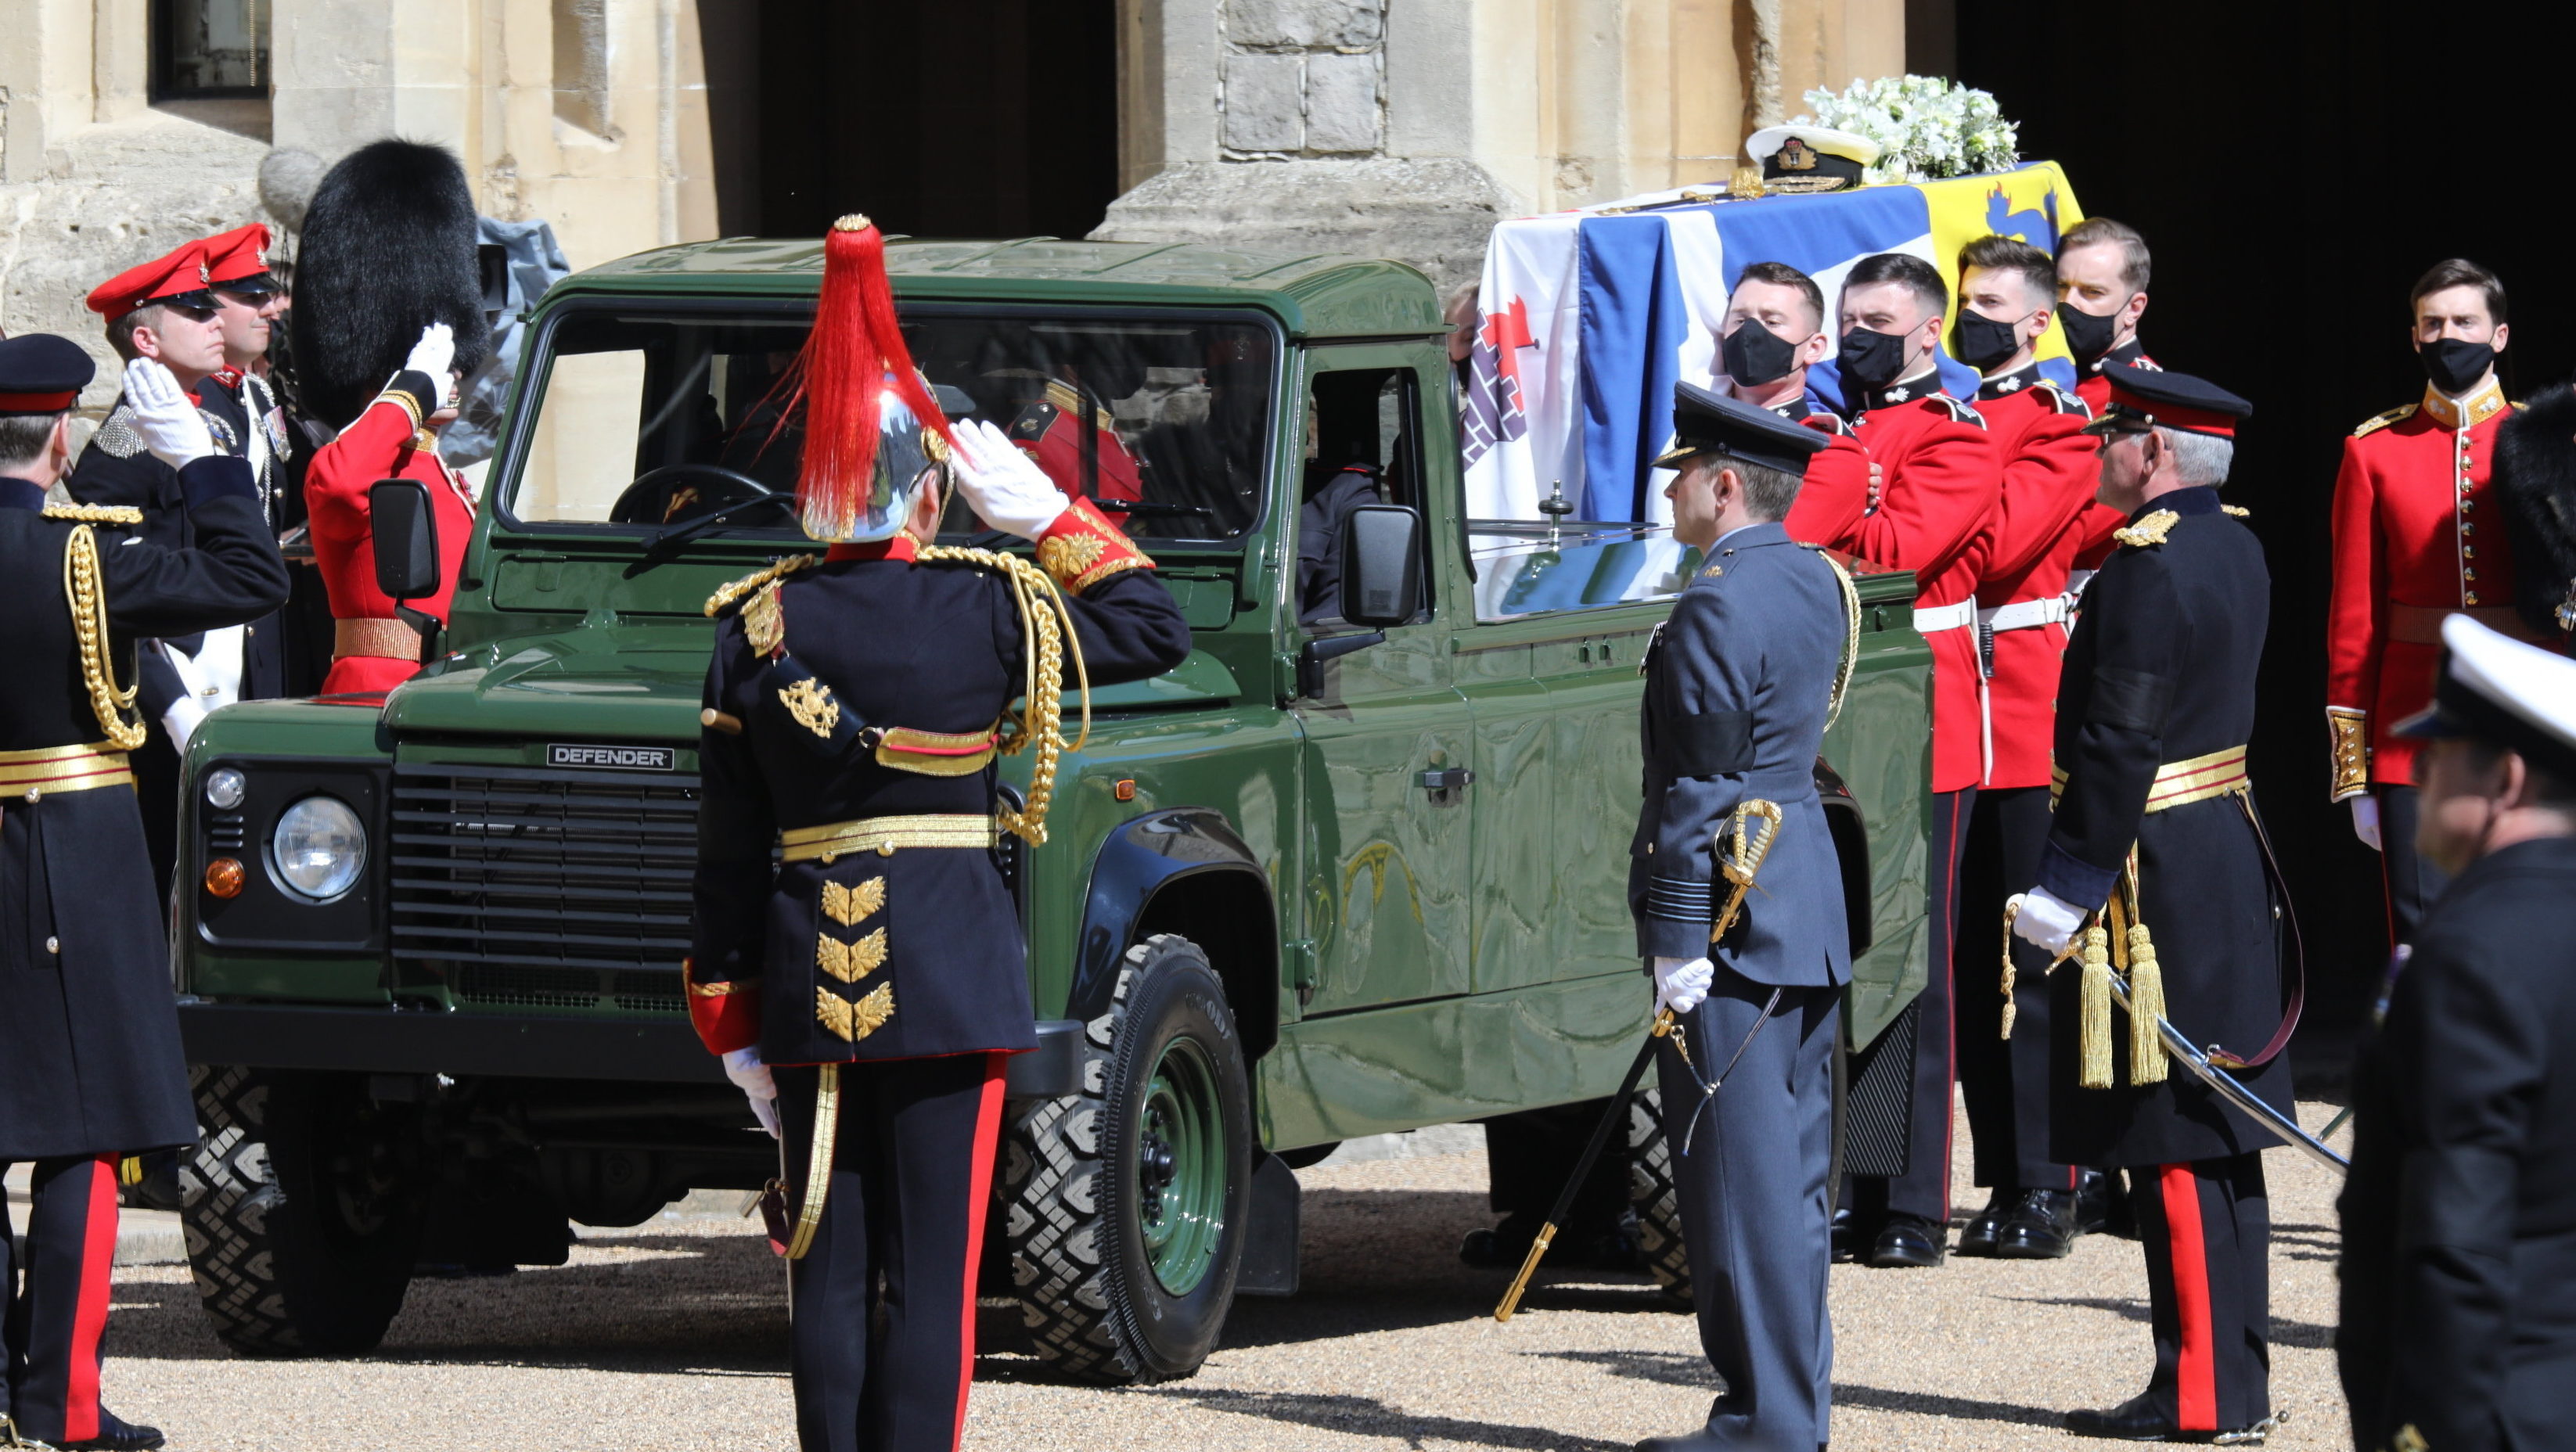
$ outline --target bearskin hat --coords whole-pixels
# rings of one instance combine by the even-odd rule
[[[2505,512],[2505,527],[2515,569],[2515,607],[2526,625],[2552,639],[2566,630],[2559,611],[2576,599],[2576,384],[2562,382],[2549,388],[2500,426],[2494,448],[2492,476]]]
[[[455,369],[469,377],[484,363],[490,348],[489,324],[482,308],[475,209],[464,170],[455,156],[442,146],[383,139],[354,151],[331,168],[312,195],[301,234],[289,329],[303,400],[314,415],[337,429],[354,420],[400,367],[426,324],[443,321],[455,332]]]

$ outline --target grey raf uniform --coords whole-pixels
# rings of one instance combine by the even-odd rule
[[[1717,977],[1709,998],[1683,1020],[1698,1072],[1725,1077],[1712,1100],[1666,1042],[1658,1066],[1704,1348],[1726,1388],[1709,1413],[1707,1436],[1719,1445],[1808,1450],[1829,1441],[1831,1334],[1826,1308],[1831,1140],[1831,1057],[1850,960],[1841,877],[1813,775],[1849,625],[1843,588],[1829,562],[1772,522],[1742,528],[1719,540],[1648,651],[1643,716],[1644,804],[1633,844],[1629,895],[1644,956],[1714,959]],[[1713,849],[1742,801],[1776,802],[1784,818],[1735,926],[1713,947],[1710,926],[1728,891]]]

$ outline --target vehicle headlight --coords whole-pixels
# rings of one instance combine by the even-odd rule
[[[237,769],[223,767],[208,773],[204,781],[204,795],[207,803],[218,810],[230,811],[239,807],[245,798],[246,782],[244,775]]]
[[[365,863],[366,836],[357,812],[336,797],[317,794],[303,798],[288,807],[278,820],[272,847],[272,862],[279,879],[297,894],[319,902],[340,897],[354,885]]]

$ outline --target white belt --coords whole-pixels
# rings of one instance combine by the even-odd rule
[[[2066,596],[2071,600],[2079,598],[2098,571],[2091,570],[2076,569],[2069,572],[2066,588]]]
[[[1977,622],[1988,631],[1999,632],[2063,623],[2073,615],[2073,600],[2068,596],[2062,595],[2009,604],[1977,612]]]
[[[1913,612],[1913,626],[1919,633],[1927,635],[1948,630],[1964,628],[1976,623],[1978,613],[1973,597],[1950,605],[1934,606],[1917,606]]]

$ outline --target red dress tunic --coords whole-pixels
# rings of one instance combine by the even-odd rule
[[[336,621],[397,620],[394,602],[377,589],[369,496],[370,485],[397,476],[423,482],[432,502],[441,567],[439,592],[406,605],[445,621],[473,526],[474,507],[463,481],[438,458],[434,437],[418,426],[433,386],[419,374],[404,374],[312,460],[304,487],[315,554]],[[381,693],[409,679],[420,669],[416,655],[352,654],[345,643],[336,654],[321,694]]]
[[[1976,405],[1993,432],[2004,461],[2002,494],[1985,575],[1977,589],[1981,632],[1989,643],[1991,675],[1986,679],[1987,759],[1983,786],[2002,788],[2040,787],[2050,782],[2050,754],[2061,660],[2069,635],[2064,604],[2074,560],[2087,538],[2087,515],[2099,485],[2096,440],[2082,432],[2092,414],[2080,398],[2039,378],[2033,368],[2018,387],[1998,393],[1992,380]]]

